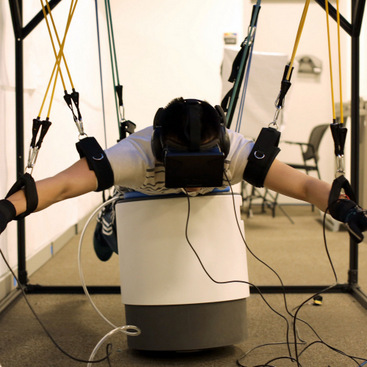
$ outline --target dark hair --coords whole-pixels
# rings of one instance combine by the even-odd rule
[[[181,97],[173,100],[164,108],[164,113],[161,114],[158,122],[162,129],[162,134],[164,139],[169,138],[177,140],[182,144],[186,145],[190,144],[190,126],[187,122],[190,117],[190,108],[192,114],[193,108],[195,108],[194,113],[199,115],[195,117],[200,125],[200,139],[201,143],[210,141],[218,138],[220,131],[220,127],[221,121],[217,111],[208,103],[204,101],[192,100],[186,100]]]

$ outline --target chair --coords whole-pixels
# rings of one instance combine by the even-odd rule
[[[297,145],[300,147],[303,163],[285,163],[296,169],[303,170],[308,174],[314,170],[320,180],[321,177],[318,165],[319,157],[319,147],[323,137],[327,129],[330,125],[328,124],[321,124],[314,127],[311,132],[307,143],[303,142],[283,141],[281,143]],[[277,201],[279,195],[277,192],[274,196],[267,188],[262,195],[256,188],[252,188],[251,194],[245,198],[249,201],[249,216],[252,208],[252,200],[259,198],[262,199],[262,212],[264,212],[266,206],[272,210],[272,215],[274,218],[276,206],[282,209],[282,211],[289,219],[293,223],[292,219],[287,214],[280,206]],[[312,206],[312,210],[314,210],[314,206]]]
[[[316,126],[312,129],[307,143],[301,142],[283,141],[283,143],[288,144],[298,145],[300,147],[303,164],[293,163],[285,163],[292,167],[299,170],[304,170],[308,174],[313,171],[316,172],[318,178],[321,179],[321,177],[318,165],[319,157],[319,150],[320,144],[324,135],[326,131],[330,126],[330,124],[321,124]],[[277,204],[278,194],[276,194],[272,205],[273,211],[273,216],[275,216],[275,208]],[[266,190],[264,197],[266,197],[268,193]],[[312,205],[312,212],[314,209],[314,205]]]
[[[300,142],[284,141],[284,143],[289,144],[294,144],[299,146],[301,150],[302,160],[303,158],[303,164],[287,163],[287,164],[296,169],[303,170],[308,174],[312,171],[316,172],[319,179],[321,178],[319,169],[318,164],[319,158],[319,154],[318,152],[321,141],[327,129],[331,125],[327,124],[322,124],[314,127],[311,132],[307,143]]]

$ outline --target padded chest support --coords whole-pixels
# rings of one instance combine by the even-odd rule
[[[243,177],[245,181],[256,187],[263,187],[265,178],[272,163],[280,150],[278,146],[280,138],[280,132],[274,128],[268,127],[262,129],[249,156],[247,165],[246,166]]]

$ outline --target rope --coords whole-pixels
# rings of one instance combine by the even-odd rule
[[[44,0],[40,0],[44,17],[48,31],[50,38],[50,39],[56,60],[57,58],[57,54],[54,42],[52,36],[50,27],[45,8],[43,1]],[[53,19],[51,13],[49,13],[51,18],[52,23],[55,31],[58,42],[60,48],[60,43]],[[65,82],[63,77],[61,72],[60,75],[64,89],[65,91],[66,89]],[[57,65],[58,73],[60,70],[60,64],[58,61]],[[49,7],[48,7],[48,11],[50,11]],[[46,0],[47,4],[48,5],[48,4],[47,0]]]
[[[237,118],[236,128],[235,130],[236,132],[240,132],[243,114],[246,97],[247,88],[249,79],[251,65],[253,53],[253,48],[256,31],[254,31],[253,40],[250,50],[247,69],[246,71],[244,83],[243,87],[242,92],[239,110]]]
[[[127,134],[131,134],[134,132],[136,125],[131,121],[125,119],[125,112],[123,100],[123,87],[120,83],[119,79],[117,59],[115,45],[113,28],[110,2],[109,0],[105,0],[105,6],[107,25],[109,46],[111,66],[114,89],[115,104],[117,120],[119,132],[119,141],[127,137]]]
[[[310,0],[306,0],[303,11],[299,26],[296,37],[290,62],[289,65],[290,66],[288,72],[286,76],[286,80],[290,80],[291,73],[296,54],[299,43],[303,29],[307,14],[310,2]]]
[[[329,13],[328,0],[325,0],[325,11],[326,15],[327,33],[328,46],[329,62],[330,79],[331,89],[332,110],[333,121],[337,120],[336,119],[335,105],[334,92],[333,78],[332,63],[331,47],[330,32],[329,17]]]
[[[226,113],[228,127],[230,127],[235,108],[237,101],[240,85],[242,81],[242,76],[244,72],[246,65],[246,61],[250,46],[253,42],[253,34],[256,27],[257,20],[258,16],[260,10],[261,0],[257,0],[257,3],[254,5],[252,17],[247,36],[245,40],[245,47],[243,52],[243,56],[241,60],[239,69],[238,70],[236,79],[234,83],[233,89],[228,108],[227,115]]]
[[[340,15],[339,4],[339,0],[337,0],[337,21],[338,41],[338,50],[339,70],[339,82],[340,102],[340,118],[342,125],[344,122],[343,109],[343,105],[342,86],[342,81],[341,62],[341,55],[340,28]]]
[[[49,6],[48,0],[46,2],[47,7],[54,29],[58,43],[60,48],[58,54],[56,53],[56,49],[53,41],[51,31],[47,17],[46,11],[44,5],[43,0],[40,0],[42,7],[42,9],[47,26],[55,55],[56,60],[51,75],[41,106],[38,116],[41,116],[42,112],[49,90],[51,83],[55,77],[53,90],[51,94],[50,103],[47,115],[47,118],[49,118],[55,90],[58,75],[59,73],[63,83],[64,90],[66,91],[66,89],[60,66],[61,59],[63,58],[68,74],[71,86],[74,90],[74,86],[71,77],[63,52],[67,34],[71,23],[72,18],[74,14],[77,3],[78,0],[72,0],[70,7],[68,18],[64,35],[63,39],[61,43],[60,42],[52,15],[51,10]],[[56,75],[54,74],[56,70]]]
[[[26,170],[30,170],[30,173],[32,173],[44,138],[51,124],[49,118],[56,88],[58,77],[60,75],[66,97],[67,93],[65,83],[62,73],[61,66],[60,67],[61,60],[63,60],[66,68],[73,91],[73,94],[77,94],[74,89],[73,83],[71,77],[63,51],[67,34],[75,11],[78,0],[72,0],[71,2],[64,35],[62,42],[61,43],[57,31],[48,0],[46,0],[46,7],[44,1],[40,0],[42,10],[47,27],[55,57],[55,62],[41,105],[37,119],[33,119],[32,132],[32,137],[29,149]],[[50,98],[49,106],[46,119],[42,121],[40,117],[50,90],[52,81],[53,85]],[[49,14],[59,47],[59,52],[57,53],[51,30],[50,24],[47,17],[47,11]],[[76,104],[79,102],[73,100]],[[77,125],[79,130],[81,130],[79,126]],[[80,113],[79,112],[80,120],[81,118]]]
[[[340,17],[339,0],[336,1],[337,9],[337,32],[338,54],[338,60],[339,82],[340,104],[340,123],[342,124],[344,123],[343,108],[342,84],[341,58],[340,23]],[[329,11],[328,0],[325,0],[326,21],[327,27],[328,49],[329,57],[330,79],[331,91],[332,107],[332,111],[333,121],[336,121],[335,103],[334,92],[334,87],[332,66],[331,43],[330,31],[329,18]]]
[[[104,136],[104,140],[105,148],[107,148],[107,134],[106,123],[105,108],[104,95],[103,82],[102,61],[101,51],[100,36],[99,26],[98,7],[98,0],[95,0],[96,21],[97,35],[98,50],[99,64],[100,77],[101,93],[102,114],[103,118]]]
[[[46,0],[46,2],[51,21],[53,25],[53,27],[60,49],[61,53],[60,58],[60,62],[62,56],[65,66],[70,82],[72,89],[74,89],[74,87],[69,69],[64,55],[62,51],[64,46],[66,35],[68,31],[78,0],[75,0],[74,8],[73,5],[74,0],[72,0],[66,26],[64,38],[62,43],[60,43],[60,41],[52,14],[49,4],[48,0]],[[53,41],[50,32],[50,38],[53,45]],[[54,47],[55,55],[56,57],[56,52]],[[47,18],[45,17],[46,22],[47,22]],[[41,0],[42,3],[43,0]],[[63,89],[66,90],[66,88]]]
[[[117,85],[120,85],[119,81],[119,77],[117,65],[117,60],[115,47],[113,27],[112,20],[111,9],[109,0],[105,0],[105,7],[107,23],[108,36],[110,53],[110,57],[112,73],[113,82],[115,89]],[[119,104],[118,99],[116,95],[116,90],[114,90],[116,112],[117,116],[117,121],[120,125],[119,110]],[[125,116],[121,116],[122,120]]]

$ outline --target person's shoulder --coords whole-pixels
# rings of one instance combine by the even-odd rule
[[[149,126],[142,129],[130,135],[109,147],[106,151],[110,155],[117,154],[121,154],[121,152],[128,152],[133,151],[137,148],[140,150],[148,150],[150,147],[150,143],[153,130],[153,126]]]
[[[141,139],[145,138],[147,139],[151,139],[152,134],[153,130],[153,126],[149,126],[135,132],[127,137],[126,139]]]
[[[233,130],[226,128],[227,133],[230,139],[230,141],[240,141],[247,142],[251,140],[249,139],[248,139],[242,134]]]
[[[148,126],[130,135],[130,136],[139,135],[151,135],[153,130],[153,126],[151,125],[149,126]]]
[[[150,142],[153,131],[153,126],[149,126],[137,131],[132,134],[121,140],[116,144],[114,145],[122,145],[124,146],[134,142],[144,143],[145,142]]]
[[[230,149],[229,160],[234,155],[241,154],[245,154],[247,157],[250,152],[252,148],[254,143],[253,139],[246,138],[243,134],[227,128],[227,132],[229,136],[230,144]]]

